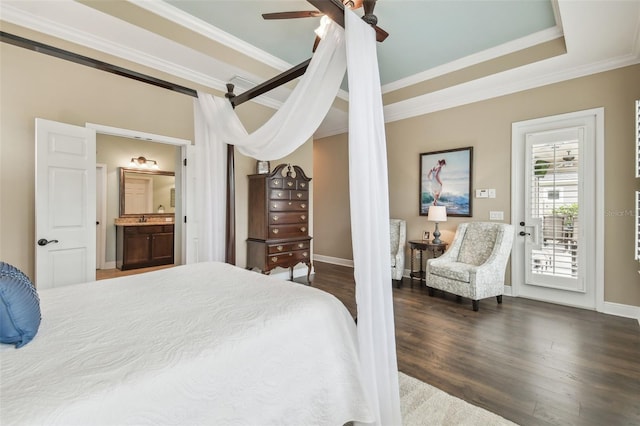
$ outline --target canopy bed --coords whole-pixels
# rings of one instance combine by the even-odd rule
[[[328,20],[322,40],[310,60],[244,94],[234,96],[230,87],[226,99],[199,92],[194,100],[197,204],[198,260],[235,263],[235,248],[233,184],[234,177],[233,150],[260,160],[275,160],[285,156],[310,139],[334,100],[344,74],[348,69],[349,107],[350,204],[358,323],[357,330],[358,372],[342,370],[339,377],[350,382],[351,397],[358,399],[357,381],[350,381],[353,375],[359,375],[370,417],[361,412],[351,417],[357,421],[379,424],[401,424],[391,287],[388,192],[385,132],[375,42],[387,35],[376,26],[372,13],[375,0],[353,0],[356,5],[364,3],[366,23],[336,0],[307,0],[335,22]],[[266,124],[252,134],[248,134],[233,110],[238,104],[302,74],[291,96]],[[181,360],[172,361],[158,353],[150,379],[143,384],[134,381],[146,372],[137,373],[137,367],[124,373],[129,382],[123,394],[134,395],[142,390],[151,392],[159,402],[175,391],[187,399],[192,390],[184,383],[175,382],[175,386],[158,386],[161,379],[173,380],[170,366],[181,372]],[[81,56],[8,35],[2,32],[1,40],[193,96],[196,91]],[[119,409],[129,409],[126,400],[121,401],[106,388],[100,388],[97,394],[113,411],[104,414],[116,416]],[[214,369],[218,392],[233,381],[219,370],[225,364],[219,359],[212,363],[203,359],[203,364]],[[70,418],[90,417],[96,400],[80,400],[78,407],[71,407]],[[130,345],[121,345],[113,339],[100,349],[108,353],[116,346],[123,355],[140,350],[134,340],[126,339]],[[263,292],[268,287],[281,288],[257,273],[250,275]],[[68,289],[54,289],[51,294],[58,295],[77,290],[82,295],[91,284],[82,287],[72,286]],[[99,371],[92,379],[99,387],[113,378],[101,377],[107,371]],[[190,373],[199,385],[206,387],[206,377],[197,375],[197,366]],[[5,382],[3,373],[3,388],[19,386],[18,379]],[[142,278],[131,279],[142,287],[154,284]],[[43,386],[55,397],[57,390],[54,382]],[[168,281],[183,281],[183,277],[167,272]],[[321,321],[344,314],[324,312]],[[117,357],[103,369],[119,367]],[[307,403],[319,397],[303,392]],[[233,395],[243,400],[241,390],[233,388]],[[79,366],[92,361],[79,358],[75,359]],[[172,341],[172,336],[158,336],[159,341]],[[67,346],[60,342],[58,352],[66,353]],[[308,289],[302,294],[299,289],[292,291],[306,299]],[[114,295],[116,302],[126,304],[126,300]],[[150,276],[166,282],[160,273]],[[262,372],[249,369],[250,374],[260,376]],[[199,278],[188,279],[200,287]],[[197,332],[188,322],[182,326]],[[16,406],[23,409],[27,404],[26,400]],[[164,323],[171,322],[169,318],[157,318]],[[19,420],[22,413],[9,414]],[[138,337],[148,340],[153,333]],[[32,365],[21,364],[27,372]],[[187,415],[190,410],[186,409],[177,414]],[[223,360],[233,362],[233,356],[228,356]],[[319,391],[322,398],[328,397],[324,391]],[[177,339],[189,341],[178,333]],[[130,330],[121,328],[123,336]],[[3,352],[3,369],[7,365]],[[260,349],[253,356],[262,356]],[[153,321],[145,326],[154,328]],[[30,344],[38,348],[37,340]],[[289,319],[294,327],[297,320]],[[268,390],[263,396],[269,400]],[[18,352],[14,359],[21,360]],[[8,398],[2,405],[7,408]],[[242,367],[235,372],[242,374]]]
[[[39,291],[42,320],[35,339],[18,349],[1,344],[0,422],[4,425],[74,425],[101,424],[107,425],[264,424],[343,424],[350,420],[369,421],[374,419],[367,407],[360,377],[355,324],[344,305],[328,293],[306,286],[251,272],[225,263],[204,262],[135,275]]]

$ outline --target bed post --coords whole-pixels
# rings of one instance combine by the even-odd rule
[[[225,255],[225,262],[234,265],[236,264],[235,229],[235,177],[234,154],[234,146],[227,143],[227,180],[226,203],[226,212]],[[226,84],[228,92],[224,95],[230,102],[234,107],[233,99],[235,95],[233,92],[234,88],[234,84]]]

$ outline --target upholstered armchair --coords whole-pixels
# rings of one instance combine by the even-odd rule
[[[461,223],[456,232],[454,239],[446,253],[436,259],[428,259],[426,269],[426,284],[431,297],[434,293],[434,289],[439,289],[459,296],[471,299],[473,310],[478,312],[480,299],[496,296],[498,303],[502,303],[502,298],[506,266],[512,247],[514,235],[513,225],[508,224],[484,222]]]
[[[396,282],[397,288],[401,286],[404,269],[405,259],[406,231],[406,221],[401,219],[390,219],[390,241],[391,251],[390,255],[391,263],[391,270],[392,280]]]

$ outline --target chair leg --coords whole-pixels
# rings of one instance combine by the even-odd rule
[[[479,300],[472,300],[472,305],[473,311],[478,311],[479,309]]]
[[[502,304],[502,295],[498,295],[497,297],[496,295],[497,302],[498,304]]]
[[[432,297],[436,294],[435,293],[434,288],[430,287],[427,287],[429,296]]]

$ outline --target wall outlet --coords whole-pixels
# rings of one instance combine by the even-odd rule
[[[504,212],[502,211],[490,211],[490,220],[504,220]]]

